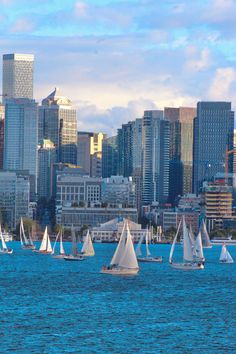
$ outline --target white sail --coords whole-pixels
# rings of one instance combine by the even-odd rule
[[[35,246],[34,245],[30,232],[29,234],[29,243],[31,246]]]
[[[47,234],[47,241],[46,250],[48,253],[52,252],[52,248],[50,238],[48,232]]]
[[[62,255],[66,254],[65,253],[63,245],[63,241],[62,236],[63,238],[62,230],[60,233],[60,254]]]
[[[201,232],[199,231],[196,239],[194,243],[193,250],[193,254],[196,260],[204,261],[205,260],[204,258],[202,242]]]
[[[173,255],[176,242],[179,232],[181,224],[181,222],[180,220],[177,231],[172,244],[169,257],[169,263],[172,263],[172,259]]]
[[[60,230],[57,234],[53,247],[52,252],[52,256],[55,252],[55,250],[58,238],[60,234]]]
[[[7,248],[4,238],[2,234],[1,223],[0,225],[0,236],[2,245],[2,249],[5,250],[7,250]]]
[[[202,241],[203,247],[211,247],[212,245],[211,241],[210,243],[210,238],[208,233],[207,230],[206,225],[204,220],[202,220],[200,227],[200,229],[202,237]]]
[[[146,254],[147,256],[151,256],[151,252],[150,252],[148,244],[149,242],[149,232],[148,228],[147,228],[145,240],[146,242]]]
[[[134,249],[132,238],[127,224],[127,233],[125,247],[124,247],[122,256],[118,264],[120,267],[128,269],[139,269],[138,263]]]
[[[94,256],[95,254],[95,253],[92,242],[91,237],[89,231],[90,230],[88,230],[85,238],[81,252],[82,253],[83,253],[87,256]]]
[[[221,253],[220,256],[220,262],[229,263],[234,263],[234,261],[226,247],[225,243],[222,247]]]
[[[48,237],[47,226],[46,226],[43,237],[39,250],[40,251],[46,251],[47,249],[47,241]]]
[[[113,265],[118,265],[120,260],[123,253],[123,252],[125,245],[125,228],[127,228],[127,222],[125,222],[123,228],[118,245],[113,256],[110,264]]]
[[[136,256],[140,256],[142,255],[141,246],[142,243],[145,235],[143,234],[140,238],[135,250]]]
[[[183,257],[185,261],[193,261],[193,256],[192,243],[189,234],[189,232],[186,225],[184,215],[183,217],[183,251],[184,249]]]
[[[189,231],[189,235],[192,245],[193,246],[194,246],[195,240],[194,234],[192,229],[192,225],[190,223]]]
[[[27,239],[25,234],[23,222],[22,218],[21,217],[20,226],[20,238],[22,247],[24,245],[28,245],[29,243]]]

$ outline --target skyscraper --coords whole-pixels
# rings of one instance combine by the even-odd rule
[[[226,149],[231,150],[233,149],[234,112],[231,111],[231,102],[198,102],[197,107],[197,116],[194,120],[194,135],[193,158],[193,187],[194,193],[198,193],[204,180],[211,181],[217,172],[224,172],[225,166],[225,155]],[[232,154],[229,158],[229,172],[232,172]]]
[[[3,160],[4,142],[4,130],[5,112],[5,106],[2,104],[0,104],[0,169],[3,169]]]
[[[2,87],[2,91],[4,98],[4,102],[8,98],[26,98],[33,99],[33,73],[34,59],[34,55],[30,54],[4,54],[3,57],[3,64]]]
[[[31,200],[34,200],[37,189],[37,154],[38,132],[38,107],[35,101],[26,98],[22,99],[7,99],[5,107],[5,116],[4,139],[4,170],[27,170],[29,171],[31,186]]]
[[[59,95],[59,90],[56,88],[49,96],[42,101],[42,104],[39,108],[39,143],[44,139],[51,140],[55,144],[57,151],[57,162],[76,164],[77,162],[77,126],[76,111],[77,110],[73,109],[71,101],[67,98]]]
[[[117,175],[117,136],[113,136],[103,140],[102,145],[102,177],[105,178]]]
[[[171,108],[168,107],[164,109],[164,118],[170,122],[170,169],[169,192],[169,200],[173,203],[178,196],[184,195],[192,192],[192,160],[193,138],[193,120],[196,116],[196,108],[187,107]]]
[[[154,202],[163,203],[167,201],[169,188],[169,153],[170,137],[169,122],[163,119],[163,111],[155,110],[151,111],[145,111],[144,113],[142,131],[142,205],[149,205]]]

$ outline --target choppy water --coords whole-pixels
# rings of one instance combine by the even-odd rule
[[[11,243],[16,252],[12,255],[0,255],[0,300],[1,311],[0,324],[0,353],[236,353],[235,327],[236,297],[236,264],[222,265],[218,263],[220,245],[204,251],[207,259],[204,271],[186,272],[171,269],[167,263],[170,245],[152,246],[153,253],[165,256],[163,264],[142,263],[140,274],[134,277],[116,277],[99,273],[101,266],[109,262],[115,248],[114,244],[95,244],[96,256],[81,262],[69,262],[54,259],[48,256],[21,250],[18,243]],[[236,247],[228,247],[232,255],[236,261]],[[180,254],[182,250],[179,245],[176,252]]]

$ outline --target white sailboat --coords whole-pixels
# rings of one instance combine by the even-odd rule
[[[201,262],[194,259],[194,253],[192,245],[192,241],[189,235],[189,232],[186,226],[185,220],[184,216],[182,220],[183,228],[183,262],[181,263],[174,263],[173,260],[173,255],[175,247],[181,224],[181,222],[179,223],[177,231],[170,251],[169,260],[170,265],[174,268],[178,269],[187,270],[191,270],[204,269],[204,264]]]
[[[42,254],[51,254],[52,252],[52,248],[50,238],[47,230],[47,226],[46,226],[43,237],[39,250],[36,250],[34,251]]]
[[[194,259],[196,262],[200,262],[204,263],[205,261],[205,260],[203,252],[202,238],[200,230],[199,230],[198,234],[195,241],[194,240],[193,249],[193,253]]]
[[[203,219],[200,226],[200,230],[202,238],[202,242],[203,248],[212,248],[212,244],[210,240],[210,239],[206,226],[204,219]]]
[[[0,225],[0,237],[1,241],[0,254],[11,254],[13,253],[13,249],[7,247],[7,246],[2,233],[1,224]]]
[[[91,237],[88,229],[86,236],[80,253],[84,256],[94,256],[95,254],[95,253]]]
[[[30,249],[28,250],[33,250],[35,249],[35,245],[34,245],[31,237],[29,234],[29,238],[28,240],[25,234],[23,222],[22,218],[21,217],[20,226],[20,236],[21,248],[25,250]]]
[[[71,231],[72,235],[72,253],[69,255],[64,256],[64,260],[69,261],[81,261],[85,259],[81,254],[79,254],[77,246],[76,238],[75,233],[73,226],[72,227]]]
[[[223,243],[222,248],[219,261],[221,263],[234,263],[234,261],[232,257],[227,249],[226,245],[224,244]]]
[[[136,252],[137,260],[140,262],[155,262],[160,263],[162,262],[162,258],[161,256],[157,257],[152,256],[150,251],[149,248],[149,232],[148,228],[147,228],[145,236],[146,252],[146,256],[142,256],[141,247],[141,246],[143,239],[144,236],[140,238],[139,242],[136,248]]]
[[[102,267],[101,273],[115,275],[135,275],[139,272],[139,268],[133,244],[132,239],[128,225],[128,223],[125,223],[120,239],[112,259],[110,265]]]
[[[63,237],[62,230],[60,230],[57,235],[54,243],[51,255],[54,257],[52,258],[63,259],[66,255],[64,250],[63,241]],[[59,253],[57,254],[55,254],[57,242],[58,242],[58,238],[59,240]]]

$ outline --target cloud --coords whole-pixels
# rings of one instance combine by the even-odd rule
[[[33,30],[34,26],[34,25],[31,19],[27,18],[18,18],[12,26],[11,25],[10,31],[14,33],[22,33],[31,32]]]
[[[214,100],[224,100],[228,101],[235,98],[236,90],[236,69],[231,67],[227,67],[225,68],[218,68],[216,71],[215,76],[209,88],[209,97]],[[234,89],[232,93],[231,89],[234,84]]]
[[[207,48],[205,48],[201,50],[198,58],[192,58],[188,60],[187,59],[186,66],[187,70],[192,71],[196,71],[205,70],[210,66],[211,62],[211,53],[209,49]],[[194,57],[197,54],[194,52],[199,51],[194,48],[195,47],[189,46],[191,47],[187,48],[186,52]]]

